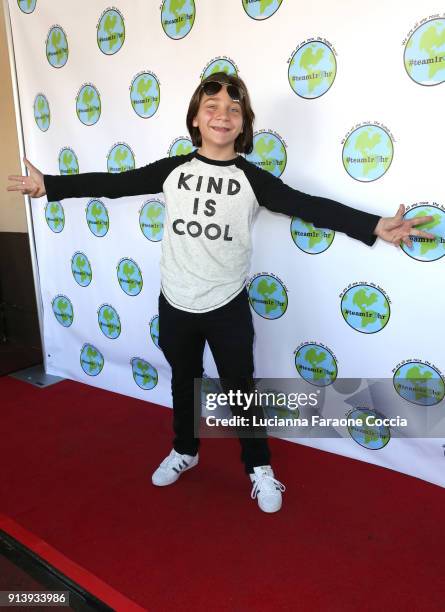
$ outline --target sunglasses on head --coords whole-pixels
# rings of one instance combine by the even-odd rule
[[[228,83],[217,81],[207,81],[201,85],[201,89],[203,90],[205,94],[210,96],[217,94],[221,90],[223,86],[226,86],[227,92],[228,94],[234,101],[241,102],[243,97],[243,93],[239,87],[235,85]]]

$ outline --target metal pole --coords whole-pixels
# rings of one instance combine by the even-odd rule
[[[21,170],[23,175],[27,174],[26,166],[24,165],[23,158],[25,155],[25,146],[20,101],[16,68],[14,47],[12,33],[11,20],[8,0],[3,0],[6,32],[9,56],[13,93],[20,158]],[[41,291],[33,221],[32,217],[31,200],[29,196],[25,194],[24,198],[30,250],[33,276],[37,308],[40,334],[43,356],[43,361],[45,372],[47,368],[47,355],[44,341],[43,326],[43,305],[41,297]]]

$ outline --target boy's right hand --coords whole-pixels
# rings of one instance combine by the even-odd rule
[[[8,176],[9,180],[14,182],[14,184],[8,186],[7,191],[19,191],[23,194],[27,194],[34,198],[42,197],[46,194],[43,176],[44,175],[25,158],[24,159],[24,163],[28,170],[29,174],[28,176],[20,176],[14,175]]]

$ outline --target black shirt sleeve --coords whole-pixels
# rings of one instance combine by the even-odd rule
[[[162,192],[164,181],[176,166],[180,165],[187,161],[191,154],[164,158],[137,169],[119,173],[95,172],[61,176],[53,175],[44,175],[45,188],[48,201],[58,201],[66,198],[89,197],[97,197],[118,198],[124,196],[147,194],[156,194]]]
[[[377,237],[373,232],[381,216],[365,212],[345,205],[333,200],[304,193],[292,188],[275,176],[241,157],[240,164],[250,183],[259,204],[272,211],[298,217],[307,222],[313,223],[316,227],[330,229],[343,232],[352,237],[361,241],[370,246],[374,243]]]

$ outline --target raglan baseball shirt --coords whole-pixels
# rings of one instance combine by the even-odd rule
[[[44,179],[48,202],[74,197],[102,197],[115,198],[134,195],[163,193],[166,207],[161,262],[161,285],[164,296],[173,307],[195,313],[201,313],[221,307],[243,290],[249,270],[251,251],[251,225],[260,206],[291,216],[296,216],[319,227],[340,231],[371,246],[377,238],[373,233],[380,216],[360,211],[326,198],[312,196],[293,189],[276,177],[240,156],[228,161],[211,160],[194,151],[186,155],[164,158],[140,168],[118,174],[96,173],[62,176],[45,175]]]

